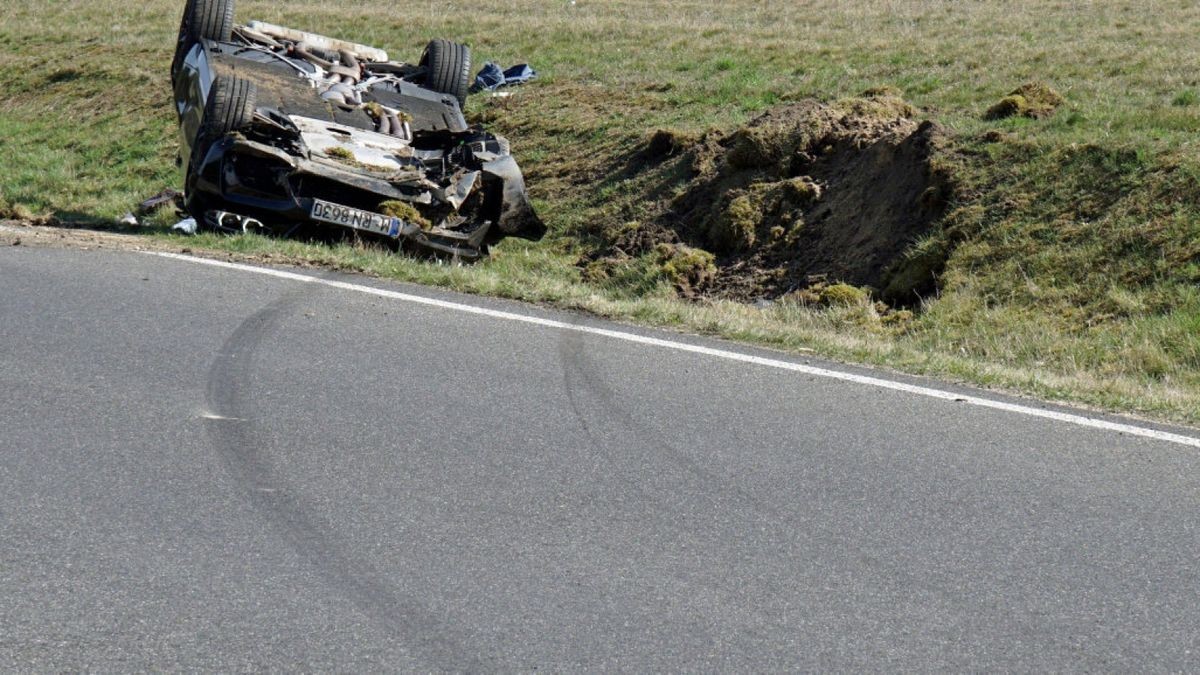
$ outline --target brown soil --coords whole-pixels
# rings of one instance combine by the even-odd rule
[[[706,293],[737,299],[773,298],[821,282],[840,282],[873,288],[883,298],[906,305],[933,287],[935,269],[912,270],[904,253],[939,221],[953,192],[951,176],[935,161],[945,145],[946,133],[937,123],[914,121],[915,110],[891,92],[885,91],[831,105],[809,99],[774,109],[729,134],[711,132],[696,140],[659,131],[641,152],[645,161],[673,162],[683,181],[677,196],[664,206],[661,216],[635,230],[623,229],[612,248],[619,254],[634,255],[657,243],[681,243],[715,253],[717,271]]]

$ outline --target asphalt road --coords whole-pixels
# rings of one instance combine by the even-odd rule
[[[9,248],[0,251],[0,671],[117,670],[688,671],[839,670],[1197,670],[1200,641],[1200,450],[1183,445],[674,350],[136,253]],[[475,298],[463,302],[604,326],[598,321]],[[428,296],[451,297],[431,290],[357,280]]]

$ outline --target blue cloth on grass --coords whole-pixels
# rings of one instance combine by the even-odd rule
[[[471,88],[472,93],[486,90],[493,91],[504,86],[511,86],[525,83],[537,76],[536,71],[527,64],[519,64],[503,70],[497,63],[487,62],[477,75],[474,84]]]

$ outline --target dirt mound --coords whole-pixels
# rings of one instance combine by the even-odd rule
[[[678,156],[687,173],[681,192],[654,224],[626,234],[626,244],[646,246],[648,237],[676,241],[715,253],[717,271],[707,291],[742,299],[777,297],[820,281],[835,281],[878,289],[889,300],[907,302],[932,285],[932,272],[915,275],[905,267],[905,251],[941,217],[952,190],[950,178],[934,161],[946,134],[935,122],[915,122],[916,110],[886,89],[874,95],[828,105],[810,99],[774,109],[727,135],[709,132]],[[679,152],[674,140],[657,133],[652,148],[667,156]]]

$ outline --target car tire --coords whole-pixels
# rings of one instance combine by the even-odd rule
[[[226,134],[248,126],[252,121],[257,101],[257,89],[253,82],[241,78],[229,76],[218,76],[213,81],[206,105],[201,134],[204,139],[210,141],[215,140]]]
[[[428,44],[421,58],[420,65],[426,68],[425,87],[457,98],[461,108],[465,106],[470,84],[471,56],[470,48],[465,45],[442,39],[435,39]]]
[[[206,104],[203,121],[197,136],[194,140],[185,178],[186,205],[188,210],[203,228],[203,217],[208,208],[202,198],[192,193],[200,166],[213,144],[225,135],[248,126],[252,120],[256,106],[257,90],[253,82],[240,78],[228,76],[219,76],[213,81]]]
[[[173,81],[177,75],[187,54],[200,39],[220,41],[229,41],[232,36],[235,0],[187,0],[181,22],[171,73]]]

